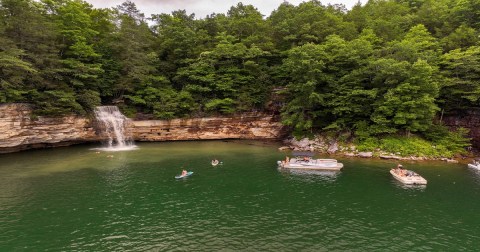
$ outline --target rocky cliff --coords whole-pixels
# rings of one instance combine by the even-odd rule
[[[90,141],[98,141],[98,137],[96,137],[95,131],[90,125],[90,120],[81,117],[73,116],[69,116],[58,118],[52,118],[42,117],[32,118],[31,107],[27,104],[2,104],[0,107],[0,153],[18,151],[27,149],[70,145],[72,144]]]
[[[461,127],[466,128],[470,130],[469,135],[472,139],[472,146],[478,150],[480,147],[480,108],[475,110],[469,110],[462,114],[455,114],[444,116],[442,122],[447,126],[451,128],[456,128]]]
[[[132,129],[133,138],[138,141],[158,141],[214,139],[278,139],[284,137],[286,132],[285,129],[279,121],[278,117],[270,115],[253,113],[249,113],[233,117],[200,118],[188,119],[159,120],[137,121],[132,122]]]
[[[184,140],[217,139],[275,139],[282,138],[286,132],[285,128],[280,124],[277,116],[262,114],[253,113],[232,117],[200,118],[188,119],[132,121],[130,131],[135,141],[161,141]],[[0,153],[11,152],[34,148],[61,146],[102,140],[100,134],[94,129],[95,122],[87,118],[72,116],[57,118],[38,117],[33,119],[30,106],[26,104],[2,104],[0,108]]]

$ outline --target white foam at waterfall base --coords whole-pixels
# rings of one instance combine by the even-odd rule
[[[108,151],[126,151],[136,149],[137,147],[128,135],[128,131],[126,129],[127,124],[129,119],[122,114],[116,106],[100,106],[95,109],[95,115],[98,122],[102,130],[102,134],[107,137],[107,146],[99,148],[95,148],[95,150]]]

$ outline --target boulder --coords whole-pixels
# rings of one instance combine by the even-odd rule
[[[358,155],[358,157],[366,158],[370,158],[373,157],[373,152],[359,152]]]

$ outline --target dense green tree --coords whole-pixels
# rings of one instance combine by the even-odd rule
[[[37,72],[29,62],[21,59],[25,55],[24,51],[17,48],[15,46],[11,41],[1,36],[2,32],[0,30],[0,102],[13,102],[26,101],[25,95],[27,90],[21,88],[26,80],[25,78],[28,74]]]
[[[64,67],[60,71],[70,86],[80,92],[86,89],[94,89],[96,86],[96,81],[103,72],[101,65],[98,60],[101,56],[96,52],[92,43],[94,37],[99,33],[93,29],[93,21],[90,15],[92,11],[92,6],[80,0],[60,1],[56,7],[57,16],[56,14],[60,36],[60,42],[63,46],[60,49],[60,53]]]
[[[471,107],[480,107],[480,46],[472,46],[465,50],[457,49],[451,51],[443,56],[441,64],[443,74],[446,78],[441,94],[442,108],[449,112],[454,111],[461,111],[466,110]]]
[[[390,59],[380,59],[374,65],[377,70],[377,73],[373,81],[379,84],[388,85],[387,89],[381,90],[379,95],[375,103],[375,109],[371,116],[373,123],[373,132],[378,133],[393,133],[399,130],[403,130],[408,133],[411,132],[421,132],[427,130],[431,124],[436,112],[439,110],[435,103],[435,99],[438,95],[439,91],[439,85],[433,77],[436,69],[423,60],[419,60],[412,64],[405,61],[397,61]]]
[[[246,46],[250,46],[253,44],[265,50],[273,50],[273,43],[271,42],[271,38],[268,33],[268,27],[265,20],[264,21],[263,16],[253,5],[245,5],[240,2],[236,6],[232,6],[227,13],[227,18],[226,22],[227,34],[234,36],[237,40],[243,42]]]
[[[443,38],[441,42],[443,46],[443,50],[447,52],[454,49],[464,49],[474,45],[478,44],[478,37],[480,33],[474,29],[466,25],[462,25],[447,36]]]
[[[454,29],[455,23],[452,23],[451,16],[452,0],[425,0],[415,13],[414,19],[417,23],[421,23],[428,29],[430,33],[437,37],[442,37],[449,33]]]
[[[0,0],[0,102],[29,102],[35,104],[36,114],[55,115],[90,112],[98,104],[118,104],[132,116],[136,112],[164,119],[221,113],[226,114],[245,111],[272,109],[272,104],[277,104],[285,124],[302,133],[317,130],[351,130],[365,139],[375,134],[421,132],[427,134],[439,106],[445,112],[461,112],[479,106],[479,2],[475,0],[371,0],[362,6],[359,2],[349,11],[342,5],[324,5],[318,0],[305,1],[297,6],[284,2],[266,18],[255,6],[240,3],[233,6],[224,14],[213,14],[200,19],[181,10],[166,14],[156,14],[147,19],[138,9],[133,1],[127,1],[113,9],[96,9],[83,0]]]
[[[112,57],[115,61],[118,67],[118,73],[114,88],[113,98],[121,100],[126,93],[133,92],[137,86],[156,72],[154,64],[158,57],[152,49],[152,44],[154,40],[153,34],[148,25],[144,19],[144,15],[138,10],[133,2],[127,1],[117,7],[114,20],[118,23],[117,28],[113,35],[113,39],[111,42]]]
[[[21,50],[21,55],[20,60],[30,63],[33,68],[38,70],[37,74],[18,74],[15,78],[24,80],[17,83],[17,89],[25,91],[31,89],[45,89],[57,86],[59,77],[54,69],[57,69],[61,67],[58,55],[58,47],[55,43],[57,36],[55,25],[45,14],[46,11],[40,3],[29,0],[0,0],[0,9],[2,24],[1,32],[4,45],[10,44],[9,48],[15,48]]]
[[[337,34],[343,37],[350,37],[356,34],[355,26],[345,23],[342,18],[343,13],[334,8],[328,8],[316,0],[301,3],[299,6],[294,6],[286,2],[280,5],[278,9],[274,11],[268,19],[273,29],[273,37],[278,47],[282,50],[286,50],[294,46],[302,45],[308,43],[320,43],[324,41],[328,35]]]
[[[372,29],[378,37],[382,38],[382,40],[386,42],[400,39],[412,25],[414,16],[410,12],[408,5],[394,1],[368,1],[362,12],[366,15],[366,28]]]
[[[213,50],[202,53],[199,57],[187,67],[179,70],[176,81],[182,84],[185,90],[189,91],[200,104],[205,104],[204,109],[211,111],[218,111],[224,113],[231,113],[238,110],[242,111],[254,107],[261,107],[265,102],[265,98],[269,83],[268,78],[264,76],[269,74],[263,65],[262,60],[268,53],[255,46],[248,47],[242,43],[235,43],[235,37],[221,33],[217,39],[221,41]]]
[[[378,91],[378,87],[373,86],[370,79],[374,74],[370,66],[370,63],[374,58],[376,44],[380,41],[371,30],[365,30],[360,37],[351,41],[344,41],[337,39],[329,39],[326,43],[330,42],[329,65],[331,80],[330,86],[332,87],[331,96],[329,99],[329,110],[332,114],[330,124],[326,128],[341,129],[350,129],[355,128],[358,122],[368,121],[371,114],[374,108],[372,101],[376,98]]]
[[[170,15],[166,14],[156,15],[152,16],[155,23],[154,28],[157,35],[154,46],[158,55],[159,59],[157,68],[159,72],[171,79],[175,76],[176,71],[181,67],[185,67],[187,59],[192,59],[197,57],[201,51],[208,49],[204,46],[209,43],[210,37],[205,30],[199,29],[193,14],[189,15],[184,11],[175,11]]]
[[[439,44],[436,38],[433,37],[423,25],[417,25],[412,27],[409,31],[401,41],[393,41],[388,44],[385,48],[384,57],[393,58],[398,61],[407,61],[411,63],[415,62],[419,59],[425,60],[431,64],[436,65],[439,59],[441,53]]]
[[[453,1],[454,4],[452,9],[452,13],[451,17],[458,23],[467,25],[476,29],[480,29],[480,1],[476,0],[461,0],[457,1]]]
[[[327,104],[325,99],[327,94],[320,91],[325,86],[325,82],[323,73],[326,67],[326,61],[327,55],[322,46],[309,43],[292,49],[284,62],[285,71],[288,71],[291,80],[287,86],[286,92],[289,96],[282,112],[283,123],[294,128],[298,131],[305,131],[312,130],[314,122],[321,114],[320,114]]]

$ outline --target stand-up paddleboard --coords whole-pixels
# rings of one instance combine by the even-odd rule
[[[177,179],[185,178],[193,174],[193,173],[194,172],[190,171],[188,172],[186,173],[188,174],[181,176],[183,175],[178,175],[174,177]]]

